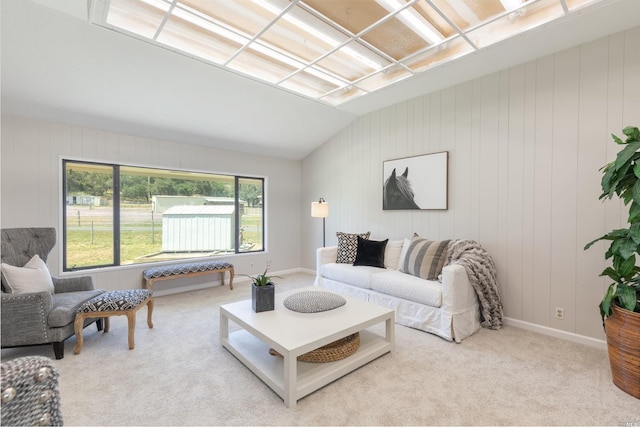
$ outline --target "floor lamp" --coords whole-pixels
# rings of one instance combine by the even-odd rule
[[[311,216],[317,218],[322,218],[323,224],[323,246],[324,248],[326,243],[325,236],[326,236],[325,229],[325,218],[328,217],[329,211],[329,204],[321,197],[318,202],[312,202],[311,207]]]

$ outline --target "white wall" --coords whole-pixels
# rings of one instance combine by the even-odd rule
[[[358,232],[371,230],[374,237],[407,238],[415,232],[432,239],[465,238],[475,239],[492,254],[497,265],[506,317],[601,340],[604,336],[597,306],[608,283],[597,275],[604,269],[604,242],[586,252],[582,249],[587,242],[622,224],[626,218],[619,202],[600,203],[600,167],[614,158],[617,149],[609,134],[621,135],[623,126],[640,126],[640,27],[389,107],[359,118],[303,161],[303,267],[315,267],[315,248],[322,243],[322,224],[309,216],[310,202],[322,196],[330,203],[330,215],[327,219],[327,245],[336,244],[335,231]],[[449,154],[449,209],[445,211],[382,211],[382,161],[446,150]],[[565,320],[554,319],[555,306],[565,308]]]
[[[262,271],[269,258],[272,272],[298,268],[301,264],[300,249],[300,224],[301,162],[220,150],[168,141],[143,138],[56,123],[3,116],[1,134],[1,227],[56,227],[58,231],[58,242],[47,263],[54,274],[61,274],[60,230],[62,206],[61,181],[61,161],[62,157],[166,168],[266,177],[267,253],[230,256],[224,258],[234,264],[236,273],[254,274]],[[141,287],[143,266],[129,266],[90,271],[97,287],[105,289],[121,289]],[[197,286],[212,280],[213,275],[179,281],[177,285]],[[154,285],[154,289],[163,290],[175,287],[176,283],[166,281]]]

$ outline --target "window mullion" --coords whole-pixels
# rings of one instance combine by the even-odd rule
[[[113,170],[113,257],[115,266],[121,265],[121,250],[120,245],[121,241],[120,206],[120,195],[121,191],[120,178],[120,168],[118,165],[114,165]]]

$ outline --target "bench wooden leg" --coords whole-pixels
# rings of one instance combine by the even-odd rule
[[[131,310],[126,312],[126,314],[128,321],[128,342],[129,348],[130,350],[134,349],[135,345],[134,338],[135,328],[136,314],[136,310]]]
[[[232,268],[228,270],[229,272],[230,277],[229,282],[229,286],[230,290],[233,290],[233,285],[234,273],[234,269]]]
[[[153,298],[149,298],[148,302],[147,303],[147,321],[149,329],[153,328],[152,318],[152,314],[154,306],[154,302]]]
[[[76,355],[80,353],[83,345],[83,334],[84,316],[81,314],[77,314],[75,318],[74,325],[74,329],[76,337],[76,345],[74,351]]]

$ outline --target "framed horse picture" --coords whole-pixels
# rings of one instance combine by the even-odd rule
[[[448,206],[448,151],[383,161],[383,210],[402,210],[409,209],[432,210],[446,210]]]

